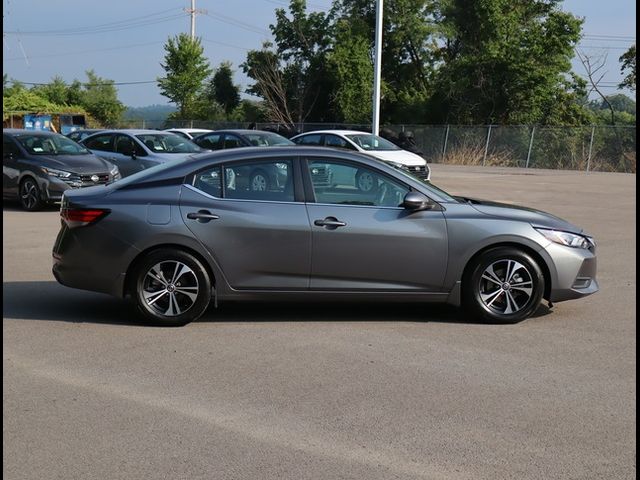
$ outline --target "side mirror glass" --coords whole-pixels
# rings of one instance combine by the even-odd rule
[[[404,208],[412,211],[429,210],[433,209],[435,205],[428,197],[421,193],[412,191],[407,193],[404,198],[402,205]]]

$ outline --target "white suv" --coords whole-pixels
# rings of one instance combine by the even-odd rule
[[[295,144],[310,146],[321,146],[358,151],[383,161],[408,172],[425,181],[430,181],[430,169],[425,159],[414,153],[402,149],[386,139],[368,132],[345,130],[322,130],[303,133],[291,138]],[[356,178],[357,186],[362,190],[366,190],[368,186],[373,184],[372,179]]]

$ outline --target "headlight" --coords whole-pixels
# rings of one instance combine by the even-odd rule
[[[119,169],[117,166],[113,166],[109,173],[112,178],[120,178],[120,174]]]
[[[577,248],[589,249],[592,245],[595,246],[595,241],[589,237],[562,231],[539,228],[535,229],[550,241],[567,246]]]
[[[41,167],[43,172],[48,175],[59,178],[63,178],[63,179],[71,177],[72,173],[60,170],[53,169],[44,167]]]

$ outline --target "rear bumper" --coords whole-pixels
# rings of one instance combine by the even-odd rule
[[[119,297],[123,295],[126,268],[118,260],[126,257],[129,253],[130,247],[97,226],[69,229],[66,225],[62,225],[54,246],[52,254],[52,272],[57,281],[61,284],[69,287],[103,293]]]

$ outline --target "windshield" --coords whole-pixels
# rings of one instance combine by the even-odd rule
[[[166,153],[170,154],[175,153],[194,153],[203,152],[204,150],[189,140],[180,136],[171,133],[169,134],[141,134],[136,136],[151,152],[158,153]]]
[[[294,143],[286,138],[278,134],[269,132],[257,132],[244,135],[249,141],[252,145],[257,146],[273,146],[290,145],[294,145]]]
[[[430,190],[434,192],[445,201],[455,203],[459,203],[459,201],[448,193],[435,185],[429,181],[419,177],[415,175],[401,166],[397,166],[393,164],[384,162],[388,165],[392,167],[399,173],[414,180],[422,183],[426,187]]]
[[[345,136],[363,149],[369,151],[383,151],[400,150],[399,147],[383,138],[376,135],[362,133],[364,134],[350,134]]]
[[[87,149],[70,139],[61,135],[53,134],[51,135],[20,135],[15,137],[20,143],[30,154],[37,155],[85,155],[91,153]]]

